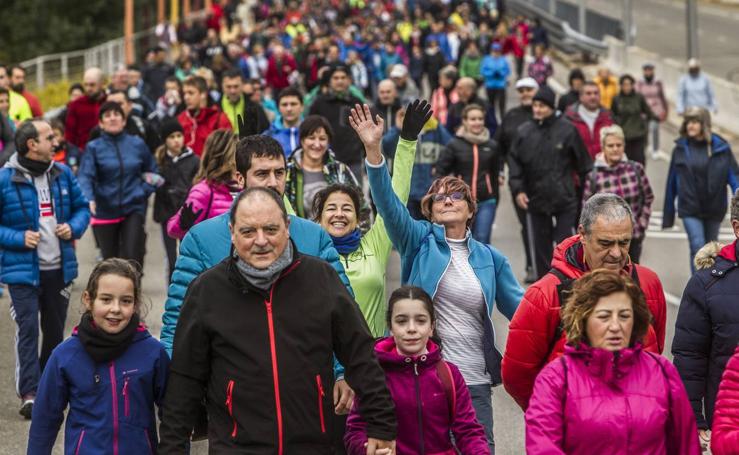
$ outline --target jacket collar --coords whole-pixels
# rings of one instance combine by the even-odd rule
[[[562,241],[555,249],[551,265],[568,277],[573,279],[577,279],[587,272],[589,268],[584,259],[584,251],[580,234],[577,234]],[[621,271],[630,275],[633,265],[630,259]]]
[[[642,349],[642,345],[638,342],[632,347],[626,348],[615,352],[589,346],[583,343],[578,343],[577,346],[565,345],[565,355],[583,362],[591,375],[601,378],[605,382],[611,384],[618,382],[631,369]]]
[[[227,261],[227,268],[229,281],[244,291],[259,294],[265,298],[268,297],[269,291],[264,291],[254,286],[245,279],[239,271],[236,264],[236,258],[233,257],[234,246],[232,244],[230,248],[229,255],[224,261]],[[297,268],[300,264],[302,256],[292,238],[288,239],[292,243],[293,259],[289,266],[280,274],[277,280],[273,285],[273,289],[283,277],[289,274]]]
[[[723,247],[720,251],[717,259],[711,268],[710,266],[711,275],[716,278],[722,278],[727,275],[730,270],[739,267],[737,249],[739,245],[737,240],[736,240],[730,244]]]
[[[15,183],[29,183],[29,180],[25,176],[24,170],[17,161],[17,152],[10,156],[10,158],[4,167],[12,168],[14,171],[11,177],[11,181]],[[52,161],[49,169],[46,173],[52,181],[62,173],[61,167],[57,163]]]
[[[711,155],[725,152],[729,150],[729,144],[720,136],[716,134],[711,134]],[[675,142],[679,145],[687,149],[688,145],[688,139],[684,137],[679,137]]]
[[[428,353],[416,356],[411,356],[401,355],[397,350],[396,343],[392,337],[388,337],[382,339],[377,342],[374,349],[377,359],[384,368],[401,369],[411,367],[415,364],[420,368],[427,368],[435,365],[441,358],[441,350],[439,346],[429,339],[427,346]]]

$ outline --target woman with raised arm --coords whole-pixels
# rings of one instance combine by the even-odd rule
[[[500,354],[495,347],[494,329],[490,318],[494,300],[505,317],[511,319],[523,295],[523,290],[514,275],[507,259],[497,249],[472,239],[469,230],[476,208],[469,186],[456,177],[447,176],[435,181],[420,204],[427,220],[413,220],[405,205],[392,190],[390,176],[378,145],[365,148],[367,155],[366,162],[372,196],[380,216],[384,217],[389,237],[401,255],[402,283],[421,287],[432,297],[438,316],[437,332],[444,343],[444,358],[458,366],[468,386],[478,421],[483,425],[491,452],[494,452],[491,387],[500,384]],[[364,143],[371,143],[370,131],[375,123],[367,106],[362,109],[358,106],[352,110],[349,120]],[[404,123],[401,133],[401,139],[413,139],[414,122]]]

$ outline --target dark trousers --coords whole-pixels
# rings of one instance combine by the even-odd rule
[[[64,329],[69,300],[62,270],[58,269],[50,271],[40,271],[40,283],[38,287],[28,285],[12,284],[8,286],[11,299],[11,315],[17,325],[16,340],[16,391],[20,397],[30,393],[36,393],[41,374],[53,350],[64,338]],[[39,311],[40,313],[40,327],[43,334],[40,357],[39,353]]]
[[[519,57],[521,58],[516,57],[516,67],[517,79],[521,79],[523,77],[524,57]]]
[[[171,282],[172,273],[175,267],[178,251],[177,239],[172,238],[168,235],[167,230],[166,222],[161,223],[162,237],[165,251],[167,256],[168,274],[169,279],[168,283]]]
[[[646,165],[645,154],[645,150],[647,143],[647,136],[635,138],[625,140],[625,152],[628,159],[641,163],[644,167]]]
[[[498,111],[499,113],[497,117],[499,124],[502,122],[502,119],[506,112],[506,88],[501,88],[499,89],[486,89],[488,100],[490,105],[494,110],[497,101],[498,107]]]
[[[92,226],[98,240],[102,255],[104,259],[115,257],[126,259],[134,261],[140,271],[142,271],[145,251],[146,234],[144,228],[145,218],[144,214],[138,213],[132,213],[119,223]]]
[[[574,234],[574,229],[577,213],[577,209],[572,209],[553,214],[542,214],[529,210],[527,216],[529,243],[532,249],[532,256],[534,264],[534,273],[538,280],[541,278],[550,270],[554,246]]]
[[[527,211],[521,208],[516,202],[515,197],[513,197],[513,204],[515,211],[516,215],[521,226],[521,230],[520,232],[522,237],[524,248],[526,260],[526,269],[533,267],[533,263],[531,253],[531,249],[529,243],[528,229],[527,216],[526,218]]]
[[[346,454],[346,451],[344,441],[344,437],[346,429],[346,424],[348,415],[338,415],[332,411],[331,413],[333,421],[333,442],[334,450],[332,453],[336,455],[341,455]]]
[[[640,262],[640,258],[642,251],[642,246],[643,238],[638,239],[632,238],[630,245],[629,251],[629,255],[632,262],[639,264]]]

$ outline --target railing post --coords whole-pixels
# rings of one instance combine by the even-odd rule
[[[44,69],[43,66],[44,58],[45,57],[41,56],[36,58],[36,79],[37,89],[43,88],[44,84],[44,77],[43,73]]]
[[[62,80],[67,80],[68,78],[68,56],[66,53],[62,55],[61,60],[61,74]]]
[[[549,0],[549,9],[548,7],[549,12],[552,16],[556,16],[556,0]]]
[[[108,63],[107,74],[112,75],[114,71],[114,65],[115,67],[114,59],[115,59],[113,47],[115,43],[110,43],[107,45]]]

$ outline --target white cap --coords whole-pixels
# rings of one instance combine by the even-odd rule
[[[527,77],[520,79],[516,82],[515,87],[516,90],[523,88],[530,88],[535,89],[535,90],[539,88],[539,84],[536,81],[536,80],[531,77]]]
[[[698,59],[694,58],[692,58],[688,60],[688,67],[691,68],[696,68],[700,67],[700,63]]]
[[[397,64],[395,65],[394,65],[389,75],[390,78],[399,78],[404,77],[408,75],[408,69],[402,64]]]

